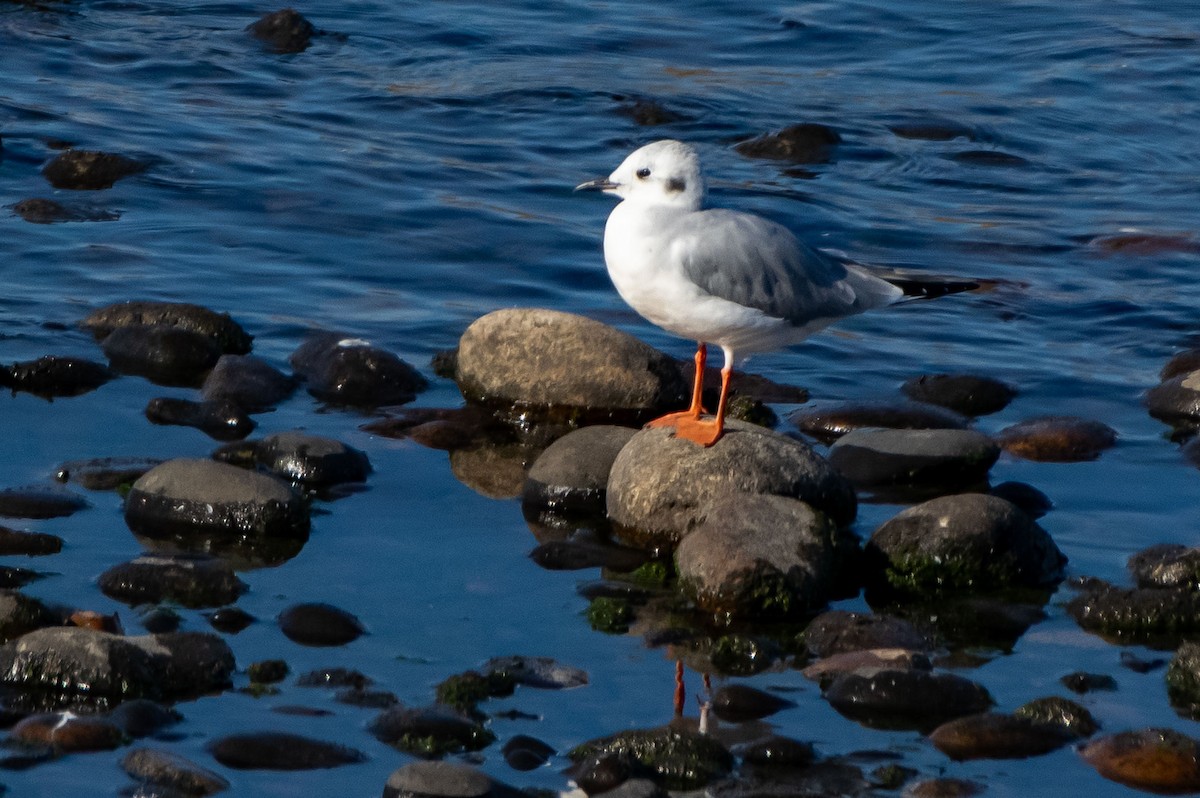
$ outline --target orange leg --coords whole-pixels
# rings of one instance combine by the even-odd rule
[[[732,366],[727,362],[721,373],[721,389],[717,412],[715,418],[706,420],[700,418],[702,411],[697,400],[689,410],[667,415],[651,422],[646,426],[656,428],[667,427],[675,429],[675,437],[685,439],[705,447],[713,445],[723,434],[725,416],[727,407]],[[698,377],[693,396],[698,397],[702,380],[702,372],[698,370]],[[697,364],[701,364],[700,351],[697,355]]]
[[[676,664],[675,675],[674,710],[674,716],[678,718],[682,716],[685,699],[684,672],[684,666],[682,660],[677,660]]]

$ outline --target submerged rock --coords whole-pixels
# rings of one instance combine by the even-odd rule
[[[1148,588],[1159,587],[1172,588],[1177,587],[1192,590],[1200,590],[1200,548],[1189,547],[1179,544],[1159,544],[1135,553],[1128,561],[1128,567],[1139,587]]]
[[[134,779],[152,785],[165,791],[170,790],[187,796],[209,796],[230,788],[230,782],[215,772],[202,767],[180,755],[164,749],[150,748],[137,748],[128,752],[121,760],[121,768]]]
[[[26,392],[48,399],[59,397],[74,397],[94,390],[112,379],[114,375],[107,367],[82,358],[55,356],[45,356],[32,361],[17,362],[7,367],[0,367],[0,388],[7,388],[14,392]]]
[[[543,765],[557,752],[554,748],[541,740],[522,734],[518,734],[508,739],[501,749],[507,764],[515,770],[522,771],[534,770]]]
[[[55,157],[42,168],[42,175],[56,188],[74,190],[98,190],[110,188],[116,181],[145,170],[147,164],[118,154],[95,151],[68,149]]]
[[[953,674],[914,669],[887,669],[846,673],[834,678],[824,691],[824,696],[833,708],[843,715],[872,728],[929,730],[951,719],[985,711],[994,703],[988,691],[977,683]]]
[[[562,514],[603,515],[605,510],[606,492],[612,465],[621,449],[636,434],[636,430],[626,427],[599,425],[578,429],[553,442],[538,458],[528,472],[522,496],[526,511],[543,509]]]
[[[212,340],[222,353],[245,354],[250,351],[252,339],[237,322],[226,313],[218,313],[207,308],[192,304],[149,301],[130,301],[106,306],[96,310],[80,321],[79,326],[89,331],[99,340],[103,340],[116,330],[123,327],[139,325],[172,327],[200,334]]]
[[[409,402],[428,387],[428,381],[411,366],[391,352],[374,346],[366,341],[333,333],[319,333],[310,337],[291,355],[290,362],[296,374],[307,382],[307,391],[319,400],[333,405],[370,409]]]
[[[290,7],[266,14],[246,28],[249,32],[275,52],[281,54],[291,54],[303,52],[309,46],[312,36],[317,33],[315,26],[300,13]]]
[[[1063,729],[1079,739],[1089,737],[1099,729],[1099,725],[1087,709],[1075,701],[1057,696],[1053,696],[1032,700],[1014,710],[1014,716],[1027,719],[1041,725],[1051,725]]]
[[[835,470],[806,444],[747,423],[730,421],[723,437],[712,447],[702,447],[674,437],[668,429],[648,429],[638,432],[619,453],[611,471],[607,492],[607,514],[623,538],[647,549],[669,549],[703,521],[712,500],[735,491],[795,498],[828,516],[836,524],[846,524],[855,517],[856,501],[852,488]]]
[[[1000,451],[988,436],[973,430],[953,429],[864,429],[851,430],[832,445],[828,460],[841,473],[858,486],[866,487],[902,484],[936,485],[948,488],[972,484],[986,479],[988,471],[998,458]]]
[[[433,757],[456,752],[481,750],[495,741],[495,735],[477,722],[450,710],[441,707],[421,708],[409,708],[398,705],[385,710],[370,724],[369,731],[381,741],[398,749],[418,756]]]
[[[63,544],[63,540],[57,536],[48,533],[20,531],[0,526],[0,556],[16,555],[35,556],[42,556],[55,554],[61,551]]]
[[[1179,353],[1171,357],[1161,370],[1159,376],[1161,380],[1166,381],[1177,376],[1200,370],[1200,348],[1192,348]]]
[[[208,747],[213,757],[224,766],[241,770],[271,770],[292,771],[330,768],[367,761],[366,755],[350,747],[290,733],[274,731],[265,731],[230,735],[211,742]]]
[[[687,388],[673,359],[621,331],[585,317],[542,309],[508,309],[492,312],[473,322],[461,336],[457,359],[456,381],[467,400],[489,407],[516,419],[539,418],[559,421],[640,423],[667,409],[684,404]]]
[[[60,618],[38,599],[10,590],[0,590],[0,642],[10,641],[36,629],[60,624]]]
[[[933,648],[932,640],[908,621],[894,616],[854,612],[843,610],[830,610],[819,615],[810,622],[802,634],[806,648],[816,657],[823,658],[849,652],[874,649],[901,649],[925,651]]]
[[[734,150],[746,157],[789,161],[793,163],[822,163],[831,159],[833,148],[842,141],[840,135],[833,129],[825,125],[814,123],[800,123],[785,128],[777,132],[767,134],[736,144]]]
[[[124,744],[126,738],[121,728],[107,718],[75,715],[69,712],[32,715],[21,720],[9,732],[8,739],[25,746],[45,746],[57,753],[86,752],[113,750]]]
[[[103,594],[129,605],[170,602],[191,608],[215,607],[236,601],[249,587],[235,575],[231,567],[223,560],[202,555],[144,555],[131,561],[110,568],[99,577],[98,584]]]
[[[901,390],[910,398],[916,401],[945,407],[969,417],[977,417],[997,412],[1007,406],[1017,394],[1012,386],[993,378],[971,374],[929,374],[910,379],[902,385]]]
[[[326,603],[300,603],[288,607],[279,616],[279,625],[285,636],[297,643],[312,646],[338,646],[346,644],[356,639],[366,631],[360,621],[352,614]]]
[[[1137,789],[1163,794],[1180,794],[1200,791],[1200,742],[1178,731],[1158,728],[1148,728],[1134,731],[1127,731],[1098,738],[1078,749],[1082,758],[1105,778]]]
[[[0,490],[0,517],[35,519],[48,519],[66,517],[90,506],[85,499],[70,491],[54,486],[33,485],[29,486],[8,488]]]
[[[92,221],[113,221],[120,218],[120,213],[93,208],[74,205],[69,206],[47,198],[29,198],[18,202],[12,206],[13,212],[29,223],[40,224]]]
[[[1138,642],[1171,645],[1177,645],[1180,638],[1200,632],[1200,594],[1187,588],[1172,587],[1122,588],[1096,580],[1091,582],[1067,604],[1067,611],[1083,629],[1127,644]]]
[[[159,459],[134,457],[105,457],[70,461],[60,464],[55,475],[59,481],[76,483],[88,490],[98,491],[113,490],[130,485],[147,472],[164,461]]]
[[[708,735],[670,727],[661,727],[652,729],[635,729],[583,743],[568,753],[568,757],[577,762],[595,756],[612,756],[650,777],[669,790],[692,790],[699,789],[727,775],[732,769],[734,762],[732,755],[719,741]]]
[[[170,386],[199,387],[207,373],[216,363],[221,354],[216,342],[203,334],[180,328],[158,325],[127,325],[112,331],[102,342],[102,348],[112,368],[119,372],[144,377],[157,384]]]
[[[518,656],[495,657],[487,661],[481,670],[486,675],[501,674],[510,677],[520,684],[537,689],[564,689],[588,685],[589,679],[587,672],[581,669],[561,663],[549,657]]]
[[[937,498],[903,511],[877,529],[866,546],[865,561],[870,587],[885,594],[915,597],[959,593],[982,593],[1020,587],[1046,587],[1062,579],[1066,558],[1045,531],[1011,503],[987,494],[961,494]]]
[[[146,417],[152,423],[160,425],[192,426],[219,441],[240,440],[252,432],[256,424],[239,405],[228,401],[206,402],[196,402],[184,399],[163,397],[150,400],[145,410]]]
[[[312,489],[345,483],[364,482],[372,469],[366,454],[337,440],[298,431],[289,431],[274,434],[260,440],[218,451],[215,458],[239,464],[244,461],[257,465],[286,480]]]
[[[260,358],[250,355],[222,354],[205,378],[201,388],[201,395],[204,400],[210,402],[230,401],[248,412],[264,412],[289,397],[296,390],[297,380],[293,377],[285,374]]]
[[[797,425],[800,430],[822,441],[830,442],[853,430],[864,428],[905,429],[965,429],[969,423],[966,417],[943,407],[919,402],[887,401],[856,401],[824,404],[813,408],[803,408],[788,416],[788,420]]]
[[[1060,726],[1040,723],[1030,718],[998,713],[982,713],[959,718],[940,725],[930,733],[929,739],[936,748],[954,760],[987,759],[1019,759],[1045,754],[1076,741],[1076,736]]]
[[[128,737],[137,739],[149,736],[180,722],[184,718],[180,713],[161,704],[147,699],[133,699],[123,702],[109,714],[110,719],[120,727]]]
[[[996,437],[997,442],[1006,452],[1027,459],[1045,462],[1072,462],[1094,460],[1105,450],[1115,445],[1117,438],[1115,430],[1101,422],[1067,416],[1044,416],[1023,421],[1003,429]]]
[[[743,723],[768,717],[782,710],[796,706],[795,703],[771,693],[744,684],[727,684],[717,689],[711,700],[713,713],[722,720],[734,723]]]

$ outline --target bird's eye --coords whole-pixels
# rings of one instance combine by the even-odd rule
[[[636,176],[640,179],[644,180],[650,176],[651,170],[648,168],[643,167],[636,172]]]

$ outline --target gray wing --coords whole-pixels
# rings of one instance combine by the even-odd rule
[[[783,226],[755,215],[713,208],[685,216],[672,232],[673,248],[687,277],[711,294],[800,325],[819,318],[834,318],[850,315],[893,302],[901,292],[881,279],[844,265],[804,244]]]

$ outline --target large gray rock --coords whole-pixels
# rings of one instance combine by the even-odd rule
[[[851,485],[808,445],[746,422],[728,421],[725,435],[710,448],[675,438],[668,429],[648,429],[638,432],[620,452],[612,467],[607,490],[607,512],[622,537],[648,550],[670,548],[704,520],[711,502],[733,492],[786,496],[805,502],[841,526],[850,522],[856,514],[856,500]]]
[[[801,501],[782,496],[740,493],[723,495],[710,506],[704,521],[680,541],[674,557],[682,586],[703,610],[735,617],[792,617],[825,605],[835,573],[837,529],[828,518]]]
[[[643,421],[664,410],[684,406],[687,389],[677,362],[635,338],[602,323],[576,315],[541,309],[508,309],[492,312],[472,323],[460,338],[455,379],[466,399],[515,415],[533,414],[558,420]]]
[[[861,486],[932,484],[953,486],[970,484],[983,479],[998,457],[1001,449],[987,436],[974,430],[950,429],[856,429],[841,437],[829,450],[830,463],[855,484]]]

